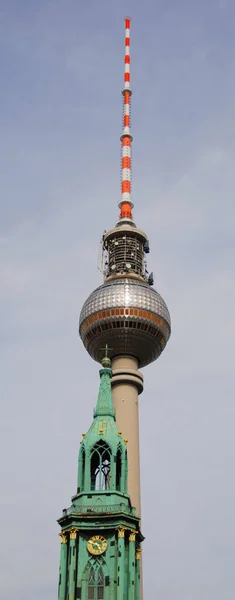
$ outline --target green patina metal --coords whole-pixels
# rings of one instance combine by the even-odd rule
[[[139,518],[131,504],[127,491],[127,480],[128,468],[126,444],[117,428],[112,398],[111,383],[112,372],[107,348],[100,372],[100,386],[93,421],[86,435],[83,434],[78,460],[78,470],[77,493],[72,498],[72,504],[69,509],[64,509],[62,516],[58,521],[61,527],[61,547],[59,589],[59,600],[131,600],[140,600],[140,569],[139,550],[143,537],[140,531]],[[89,551],[87,546],[88,540],[95,536],[105,537],[105,545],[98,550],[97,554]],[[97,551],[95,544],[93,549]]]

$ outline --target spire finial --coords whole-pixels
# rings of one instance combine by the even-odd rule
[[[123,132],[121,136],[122,150],[122,160],[121,169],[122,173],[121,194],[121,201],[119,205],[120,209],[120,219],[132,219],[132,208],[133,206],[131,200],[131,147],[132,137],[130,132],[131,106],[130,70],[130,17],[125,17],[125,47],[124,70],[124,88],[122,92],[123,96]]]
[[[112,350],[113,349],[109,348],[107,343],[106,342],[105,348],[101,348],[105,353],[105,355],[102,360],[101,363],[104,368],[110,368],[111,366],[111,361],[109,357],[108,356],[108,352]]]

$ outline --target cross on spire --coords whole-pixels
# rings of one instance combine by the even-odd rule
[[[108,355],[108,354],[112,349],[113,348],[109,348],[107,343],[106,342],[105,348],[101,348],[102,352],[103,350],[105,354],[101,362],[103,367],[106,368],[110,368],[111,366],[111,361]]]
[[[101,348],[101,351],[102,349],[105,353],[105,358],[108,358],[108,352],[112,350],[112,348],[109,348],[107,343],[106,342],[105,348]]]

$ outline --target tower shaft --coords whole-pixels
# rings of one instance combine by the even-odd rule
[[[138,360],[129,356],[121,356],[112,360],[112,370],[113,374],[112,381],[112,386],[113,400],[116,416],[117,427],[122,434],[127,445],[128,453],[128,493],[130,497],[132,505],[136,508],[136,512],[139,517],[141,516],[141,501],[140,478],[140,464],[139,441],[139,423],[138,394],[142,392],[143,388],[143,376],[138,370]]]

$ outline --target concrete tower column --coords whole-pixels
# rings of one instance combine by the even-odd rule
[[[116,414],[116,420],[117,426],[122,435],[127,442],[128,462],[128,493],[130,496],[132,504],[136,509],[137,516],[141,516],[140,478],[139,437],[139,423],[138,396],[143,390],[143,376],[138,370],[138,360],[129,356],[121,356],[113,359],[112,364],[112,370],[113,374],[112,379],[113,402]]]

